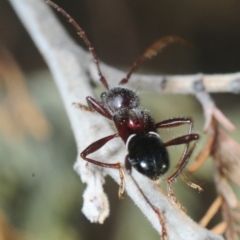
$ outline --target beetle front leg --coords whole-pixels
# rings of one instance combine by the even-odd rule
[[[102,102],[98,101],[95,99],[89,96],[85,98],[86,99],[88,106],[85,105],[80,103],[73,103],[73,105],[83,110],[93,112],[97,112],[101,115],[111,120],[112,120],[112,116],[111,115],[108,111],[103,105]]]
[[[112,120],[112,116],[111,115],[108,111],[103,105],[102,102],[100,102],[93,98],[89,96],[86,99],[87,102],[89,107],[92,109],[93,109],[100,114],[105,117],[111,120]]]
[[[76,106],[75,107],[80,109],[83,110],[91,112],[95,112],[95,110],[86,105],[79,103],[74,103],[76,102],[72,103],[72,105]]]

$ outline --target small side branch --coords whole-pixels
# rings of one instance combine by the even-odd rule
[[[191,94],[195,94],[196,90],[196,79],[201,79],[202,82],[205,88],[205,91],[209,93],[221,93],[225,92],[239,94],[240,92],[240,72],[224,74],[215,74],[209,75],[200,73],[191,75],[176,75],[172,76],[170,75],[153,75],[135,74],[131,76],[131,80],[127,85],[135,89],[147,91],[154,91],[162,93],[170,93]],[[117,85],[120,79],[122,79],[126,74],[125,72],[115,69],[105,64],[101,64],[101,67],[108,77],[113,85]],[[99,85],[99,80],[95,66],[92,62],[88,67],[88,69],[93,80]]]
[[[198,79],[196,79],[193,85],[195,91],[195,95],[201,104],[203,108],[205,119],[204,131],[207,132],[208,129],[211,128],[212,119],[214,118],[224,126],[227,130],[232,131],[236,130],[236,128],[234,124],[217,108],[214,101],[210,95],[206,90],[205,85],[202,78]]]

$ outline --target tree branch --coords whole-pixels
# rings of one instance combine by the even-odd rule
[[[217,93],[226,92],[238,94],[240,93],[240,71],[235,73],[223,74],[218,74],[206,75],[201,73],[189,75],[173,75],[175,76],[167,75],[153,75],[135,74],[131,76],[131,81],[128,82],[128,86],[137,89],[147,91],[154,91],[165,94],[168,93],[193,94],[195,94],[196,90],[196,81],[201,80],[206,92],[211,93]],[[113,85],[117,85],[122,78],[125,77],[126,73],[111,67],[105,64],[101,63],[101,67],[104,73],[106,73],[108,78]],[[88,70],[93,80],[99,85],[99,78],[96,69],[95,64],[91,63],[88,67]]]
[[[93,96],[87,71],[92,62],[90,55],[75,45],[62,28],[45,3],[39,0],[9,0],[21,20],[46,61],[54,77],[55,82],[58,87],[71,123],[79,152],[85,148],[88,143],[91,143],[105,135],[112,134],[112,130],[107,122],[99,114],[79,110],[71,106],[73,102],[85,103],[85,96]],[[169,240],[177,239],[180,240],[220,240],[224,238],[214,234],[195,223],[181,210],[171,203],[167,197],[160,190],[156,183],[148,179],[135,171],[133,171],[133,177],[141,188],[140,191],[131,177],[126,174],[126,190],[129,195],[147,217],[157,231],[161,234],[161,228],[158,217],[151,207],[142,195],[141,191],[147,196],[153,206],[160,210],[165,220]],[[103,222],[108,213],[108,202],[106,196],[103,191],[104,175],[108,174],[119,183],[119,173],[115,170],[98,168],[81,160],[78,155],[75,169],[81,176],[82,181],[88,184],[87,190],[84,194],[85,199],[84,214],[92,221]],[[113,162],[123,161],[126,154],[125,148],[123,144],[119,139],[115,139],[98,151],[93,157],[100,161]],[[137,80],[137,85],[149,91],[149,88],[140,84],[144,81],[149,87],[157,78],[163,79],[158,86],[163,84],[169,78],[157,77],[149,77],[143,76],[141,81]],[[181,89],[175,85],[179,83],[175,77],[168,77],[174,79],[174,86],[164,84],[164,89],[173,89],[166,91],[173,92]],[[116,77],[117,71],[109,67],[105,69]],[[191,80],[184,88],[186,92],[190,90]],[[136,84],[136,75],[131,81],[132,84]],[[185,81],[189,77],[181,77]],[[226,86],[221,88],[226,90]],[[232,80],[227,83],[232,83]]]

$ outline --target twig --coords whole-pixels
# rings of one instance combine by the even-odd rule
[[[170,93],[191,94],[195,94],[196,90],[195,85],[197,79],[201,79],[203,84],[205,87],[205,91],[211,93],[217,93],[226,92],[238,94],[240,93],[240,71],[235,73],[223,74],[216,74],[208,75],[199,73],[191,75],[173,75],[175,76],[167,75],[149,75],[139,74],[135,73],[131,78],[131,81],[129,81],[128,86],[135,88],[139,90],[150,91],[156,91],[162,93]],[[106,73],[107,77],[113,85],[117,85],[122,78],[125,77],[126,73],[120,70],[117,70],[105,64],[101,63],[101,67],[104,73]],[[96,70],[95,66],[92,62],[88,67],[89,72],[93,80],[97,83],[99,83],[99,79]]]
[[[224,221],[220,223],[215,226],[211,229],[211,231],[217,234],[223,234],[226,230],[228,226],[228,223]]]
[[[208,226],[207,225],[219,209],[221,207],[222,203],[222,197],[220,196],[218,196],[211,205],[206,213],[202,219],[200,220],[199,225],[204,227]]]
[[[238,230],[236,226],[239,222],[240,218],[236,217],[239,215],[239,202],[236,195],[233,190],[229,182],[231,181],[238,186],[240,186],[239,176],[240,170],[239,158],[240,154],[240,145],[236,142],[226,133],[221,129],[219,127],[217,120],[219,121],[219,115],[214,115],[213,112],[215,111],[207,111],[207,116],[210,120],[210,125],[209,123],[205,131],[210,135],[206,145],[197,158],[197,162],[190,167],[190,172],[194,171],[210,156],[212,156],[214,161],[214,170],[213,172],[215,185],[219,196],[215,202],[211,206],[203,218],[200,222],[200,226],[206,226],[211,219],[217,211],[219,206],[221,205],[222,214],[224,222],[220,224],[213,229],[216,232],[221,233],[225,232],[226,240],[233,240],[238,239]],[[212,101],[210,98],[209,101],[202,101],[203,107],[208,107],[209,103],[212,105]],[[225,127],[227,127],[230,125],[226,124]],[[213,104],[213,108],[217,107]],[[206,96],[209,95],[205,92]]]
[[[106,121],[100,116],[90,112],[80,111],[72,106],[73,102],[85,103],[85,96],[93,95],[86,72],[87,67],[91,61],[88,53],[83,51],[72,42],[54,17],[52,13],[42,0],[9,0],[26,28],[45,59],[51,70],[65,105],[73,130],[79,152],[89,143],[105,135],[112,133],[112,130]],[[168,235],[169,240],[177,239],[180,240],[205,240],[203,239],[213,240],[224,239],[220,236],[216,235],[205,229],[200,227],[175,206],[171,204],[166,196],[161,192],[156,184],[139,174],[133,171],[133,176],[146,196],[151,200],[151,204],[160,210],[165,218]],[[119,183],[119,178],[118,171],[107,169],[99,169],[82,161],[78,158],[75,168],[81,175],[82,180],[88,184],[88,190],[84,194],[94,202],[88,201],[87,209],[94,207],[93,212],[87,211],[88,217],[93,221],[103,222],[108,212],[108,203],[102,189],[102,185],[104,181],[103,175],[107,173]],[[145,200],[136,185],[130,177],[126,175],[126,188],[127,192],[134,201],[148,218],[157,231],[161,233],[161,229],[158,217],[151,207]],[[112,141],[103,148],[97,152],[95,158],[101,161],[106,161],[117,162],[123,160],[126,153],[123,144],[117,139]]]
[[[205,133],[209,128],[211,128],[212,119],[214,118],[222,124],[227,130],[232,131],[236,130],[236,128],[232,122],[217,108],[212,98],[206,90],[204,83],[202,78],[196,78],[193,87],[195,91],[195,94],[197,98],[201,104],[203,108],[205,116],[205,122],[204,129]]]

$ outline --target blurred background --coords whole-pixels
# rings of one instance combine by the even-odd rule
[[[0,199],[0,240],[34,239],[89,240],[99,238],[107,240],[130,239],[159,239],[158,235],[131,200],[126,195],[124,201],[119,201],[117,194],[118,186],[108,177],[105,188],[109,198],[111,211],[110,216],[103,225],[89,223],[81,212],[84,187],[72,166],[77,157],[76,144],[60,97],[44,61],[12,9],[7,0],[0,0]],[[190,48],[176,44],[168,47],[158,56],[141,67],[140,71],[157,74],[230,73],[240,71],[240,4],[239,0],[208,1],[204,0],[194,1],[153,0],[149,1],[127,0],[103,1],[91,0],[56,0],[55,2],[71,14],[86,32],[101,61],[126,71],[138,56],[154,41],[160,37],[171,34],[180,36],[188,40],[194,46]],[[202,136],[194,155],[199,152],[206,139],[202,131],[204,120],[201,107],[194,96],[170,95],[160,95],[149,93],[142,93],[142,106],[152,111],[156,121],[179,116],[191,116],[195,123],[194,130]],[[200,219],[216,196],[213,180],[212,164],[210,159],[200,170],[191,176],[192,180],[203,187],[204,191],[200,194],[187,186],[180,180],[174,184],[176,194],[179,200],[187,209],[187,213],[196,221]],[[240,129],[240,95],[222,93],[212,95],[217,105],[236,126]],[[57,16],[72,36],[79,44],[85,47],[74,30],[63,17]],[[173,167],[181,155],[182,148],[178,147],[170,150]],[[169,139],[185,133],[184,127],[177,131],[164,132],[164,138]],[[210,229],[220,221],[220,213],[209,224]],[[240,143],[240,135],[238,131],[230,135]]]

